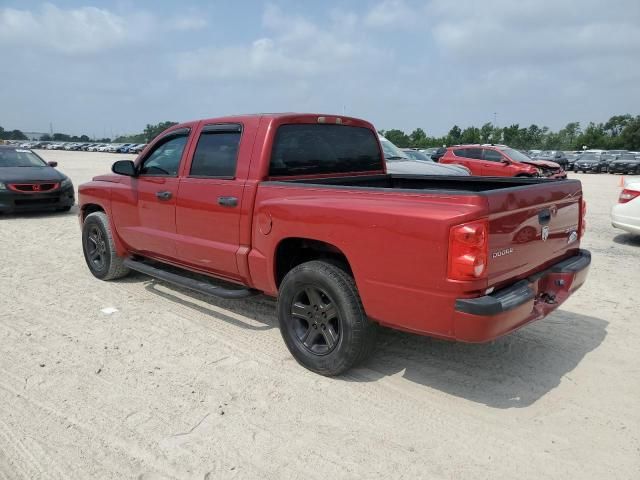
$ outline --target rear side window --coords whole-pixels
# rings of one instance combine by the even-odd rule
[[[454,154],[459,157],[462,157],[472,159],[480,159],[482,150],[479,148],[468,148],[464,149],[456,149],[454,150]]]
[[[499,162],[503,160],[503,157],[501,153],[491,149],[484,149],[484,160]]]
[[[234,178],[236,171],[237,156],[241,133],[239,125],[212,125],[204,128],[199,138],[191,165],[190,176],[195,177],[211,177]]]
[[[466,158],[467,156],[466,149],[454,149],[453,152],[455,156],[460,157]]]
[[[347,172],[362,172],[383,169],[383,162],[376,134],[367,128],[339,125],[320,124],[293,124],[279,126],[272,151],[269,176],[277,176],[342,173]]]

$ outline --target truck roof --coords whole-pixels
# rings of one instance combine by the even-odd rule
[[[243,114],[232,115],[194,120],[180,123],[167,130],[171,130],[193,125],[199,122],[212,123],[230,123],[250,119],[257,121],[264,119],[274,121],[279,124],[290,123],[310,123],[315,117],[316,123],[324,123],[341,124],[375,129],[371,123],[358,118],[341,115],[316,113],[279,112],[281,113],[265,113]]]

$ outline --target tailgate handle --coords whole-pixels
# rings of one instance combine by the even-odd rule
[[[550,222],[551,218],[551,212],[548,208],[543,210],[538,213],[539,223],[542,225],[546,225]]]

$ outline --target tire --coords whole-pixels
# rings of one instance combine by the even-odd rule
[[[377,326],[367,318],[353,278],[344,270],[333,264],[323,261],[310,261],[297,266],[288,273],[281,283],[277,309],[281,334],[288,349],[299,364],[316,373],[327,376],[339,375],[367,358],[374,348]]]
[[[90,271],[95,277],[106,281],[121,278],[129,274],[130,270],[123,264],[124,259],[117,255],[114,242],[107,215],[103,212],[95,212],[88,215],[85,219],[82,230],[82,243],[85,260]]]

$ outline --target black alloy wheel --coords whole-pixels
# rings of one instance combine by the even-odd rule
[[[107,244],[101,229],[96,225],[91,225],[85,240],[85,248],[87,253],[88,259],[95,270],[100,271],[105,269],[107,261]]]
[[[292,326],[297,340],[306,350],[315,355],[325,355],[333,351],[340,341],[341,329],[341,322],[340,315],[333,299],[323,290],[313,285],[300,286],[295,295],[290,311]]]

